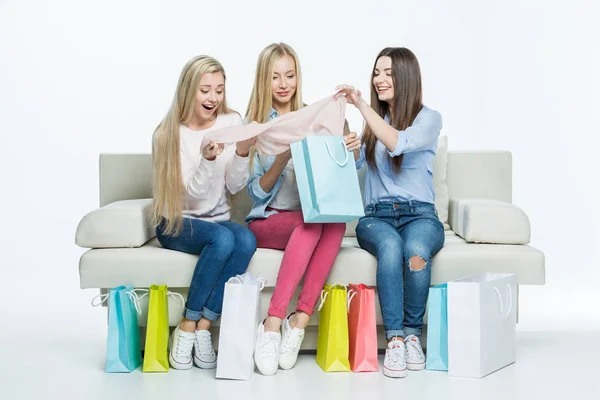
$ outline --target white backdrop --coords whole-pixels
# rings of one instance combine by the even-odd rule
[[[53,307],[53,318],[83,318],[102,322],[103,314],[88,309],[87,301],[96,293],[78,290],[77,262],[83,250],[74,246],[74,234],[79,219],[98,204],[98,154],[102,152],[149,152],[151,134],[169,106],[181,68],[188,59],[199,54],[213,55],[223,63],[228,74],[227,89],[230,106],[243,113],[250,93],[256,60],[261,49],[273,41],[284,41],[295,48],[302,62],[304,99],[308,104],[332,93],[338,83],[354,84],[368,94],[370,69],[379,50],[387,46],[404,46],[414,50],[422,66],[425,104],[442,112],[451,149],[504,149],[512,151],[514,160],[514,202],[527,211],[532,223],[532,244],[546,252],[547,287],[523,290],[523,301],[539,314],[555,319],[557,306],[566,314],[581,315],[593,300],[599,280],[600,199],[597,146],[600,121],[600,51],[597,1],[509,0],[379,1],[359,2],[339,1],[218,1],[176,0],[32,1],[0,0],[0,172],[3,229],[0,234],[3,291],[2,309],[25,315],[28,308],[43,312]],[[353,131],[361,128],[360,114],[348,107],[348,117]]]

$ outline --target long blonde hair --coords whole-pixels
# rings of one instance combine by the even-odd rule
[[[272,99],[272,81],[275,65],[280,58],[286,55],[291,56],[294,60],[296,72],[296,80],[297,84],[295,93],[291,100],[291,111],[296,111],[303,107],[302,96],[302,80],[301,69],[298,56],[292,47],[284,43],[273,43],[266,47],[260,54],[257,62],[255,78],[251,96],[245,116],[248,122],[254,122],[263,123],[267,122],[271,112],[273,104]],[[256,151],[254,145],[250,150],[250,163],[253,163],[254,156]]]
[[[202,76],[206,73],[222,73],[226,79],[225,72],[221,64],[214,58],[207,56],[197,56],[187,62],[181,73],[172,104],[168,112],[156,129],[153,135],[152,157],[153,165],[153,192],[152,223],[157,226],[164,218],[166,221],[165,234],[178,234],[183,223],[183,205],[186,198],[181,167],[180,154],[180,125],[189,123],[193,115],[196,97]],[[215,115],[233,112],[227,106],[225,91],[223,101],[217,108]]]

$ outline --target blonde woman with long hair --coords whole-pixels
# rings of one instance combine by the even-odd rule
[[[255,204],[246,220],[256,236],[259,247],[285,250],[266,320],[258,328],[258,337],[255,350],[255,359],[258,369],[265,375],[274,375],[279,367],[289,369],[295,365],[306,327],[322,289],[336,258],[345,230],[345,224],[304,224],[290,150],[276,156],[267,156],[256,153],[253,147],[251,151],[251,172],[247,189]],[[291,47],[282,43],[268,45],[261,53],[258,60],[254,85],[245,121],[263,123],[289,112],[296,111],[303,106],[301,88],[301,71],[297,55]],[[293,295],[303,276],[304,282],[295,313],[286,317],[286,311]],[[347,146],[351,151],[360,148],[360,141],[355,133],[346,137]]]
[[[225,282],[233,276],[244,273],[256,249],[256,238],[247,228],[230,221],[230,197],[244,188],[249,178],[249,150],[255,141],[249,140],[226,146],[212,142],[201,149],[202,140],[206,132],[242,124],[241,116],[227,107],[225,92],[225,72],[219,61],[207,56],[199,56],[190,60],[182,70],[171,108],[154,133],[153,141],[153,215],[159,242],[165,248],[186,253],[200,255],[192,276],[182,320],[173,333],[170,345],[170,363],[174,369],[190,369],[194,363],[201,368],[214,368],[217,362],[208,328],[221,314]]]

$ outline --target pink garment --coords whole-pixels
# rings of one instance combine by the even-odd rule
[[[285,250],[274,291],[271,300],[268,315],[285,318],[288,305],[303,275],[304,279],[303,285],[296,310],[312,315],[314,307],[318,299],[338,253],[345,231],[345,224],[337,223],[320,224],[316,223],[304,223],[302,212],[298,211],[279,211],[279,213],[272,215],[265,219],[255,220],[248,225],[249,229],[255,234],[257,241],[257,247]]]
[[[289,144],[302,140],[305,136],[320,135],[342,136],[344,131],[346,98],[342,96],[334,101],[332,95],[300,110],[288,113],[263,124],[259,124],[254,122],[247,125],[226,128],[210,132],[203,138],[202,148],[212,141],[219,143],[233,143],[241,141],[257,136],[256,147],[260,154],[267,155],[276,155],[289,149]]]

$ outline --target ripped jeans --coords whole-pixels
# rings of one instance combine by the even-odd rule
[[[431,279],[431,260],[444,244],[444,228],[438,217],[434,204],[414,201],[394,203],[390,202],[378,203],[367,206],[365,210],[365,217],[361,218],[356,230],[359,245],[377,258],[377,288],[387,339],[397,336],[402,337],[412,334],[420,337]]]

